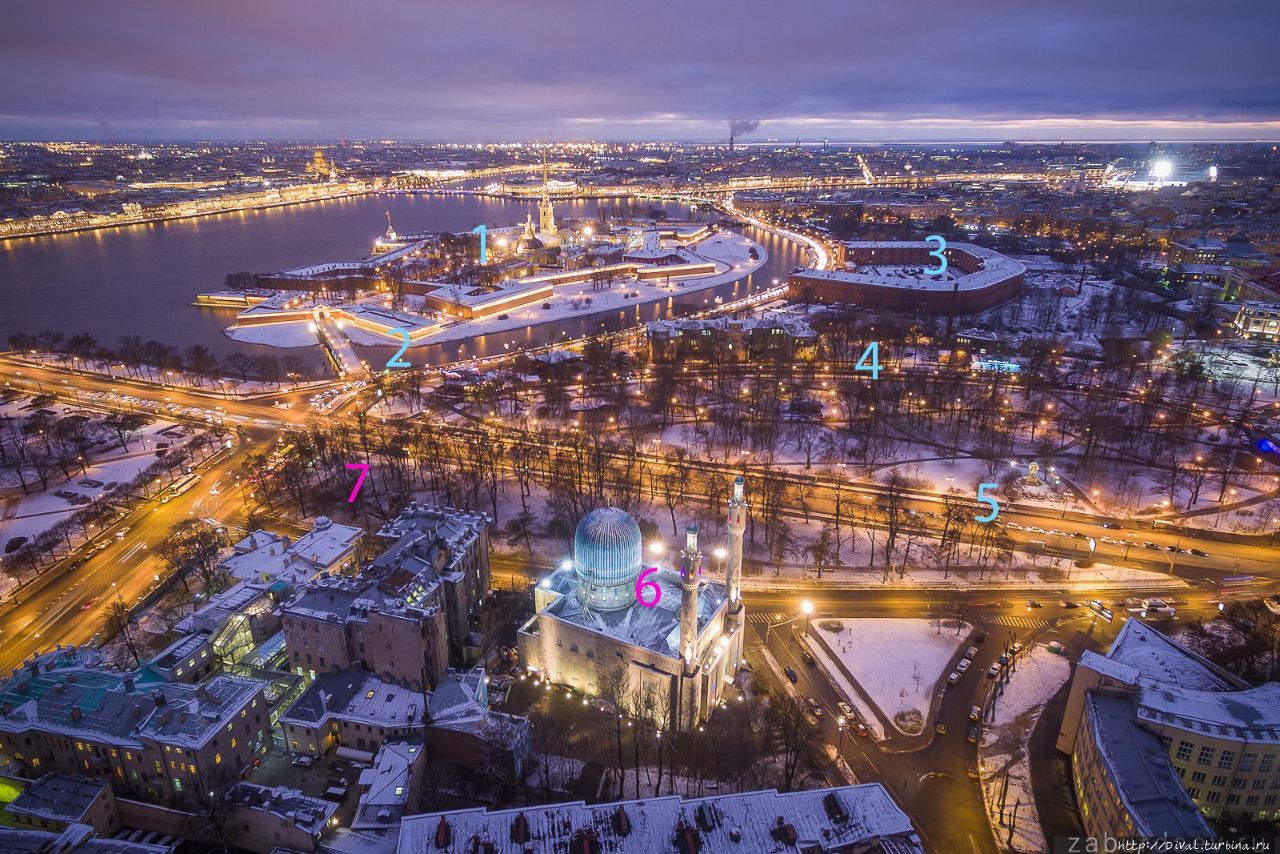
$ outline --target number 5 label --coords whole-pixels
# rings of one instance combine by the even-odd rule
[[[976,521],[982,523],[988,523],[996,519],[999,513],[999,504],[995,498],[983,493],[988,489],[994,489],[999,485],[995,483],[983,483],[978,485],[977,500],[980,503],[985,503],[990,505],[992,509],[990,515],[986,516],[979,516],[975,517]]]
[[[938,248],[929,252],[929,255],[939,259],[939,266],[935,269],[925,269],[923,274],[932,276],[941,275],[947,270],[948,262],[944,254],[947,246],[945,239],[939,235],[931,235],[924,239],[928,242],[937,241]]]

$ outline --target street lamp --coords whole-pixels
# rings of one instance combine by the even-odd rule
[[[806,633],[808,633],[810,629],[810,621],[814,608],[812,602],[808,600],[804,600],[801,604],[801,610],[806,619]]]
[[[656,557],[659,557],[665,553],[666,549],[665,544],[660,541],[654,541],[649,544],[650,553]]]
[[[722,547],[717,547],[713,553],[720,563],[720,569],[723,574],[724,568],[724,562],[727,555],[726,549]]]

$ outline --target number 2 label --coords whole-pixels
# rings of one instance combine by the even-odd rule
[[[935,269],[925,269],[923,274],[932,276],[941,275],[947,270],[948,262],[944,254],[947,246],[945,239],[939,235],[931,235],[925,238],[926,242],[938,241],[938,248],[929,252],[929,255],[939,259],[939,266]]]
[[[410,363],[401,359],[401,357],[406,351],[410,345],[410,337],[408,332],[401,328],[393,328],[388,332],[397,334],[402,338],[403,342],[402,346],[386,364],[386,368],[407,368],[412,367]]]

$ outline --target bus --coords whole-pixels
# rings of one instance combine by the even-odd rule
[[[189,473],[165,489],[160,500],[160,504],[165,504],[182,494],[193,487],[199,479],[200,475],[196,473]]]

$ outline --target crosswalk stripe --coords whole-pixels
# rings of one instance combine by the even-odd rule
[[[1003,616],[984,617],[981,621],[988,624],[995,625],[1001,625],[1022,628],[1034,629],[1041,628],[1049,624],[1045,621],[1021,617]]]

